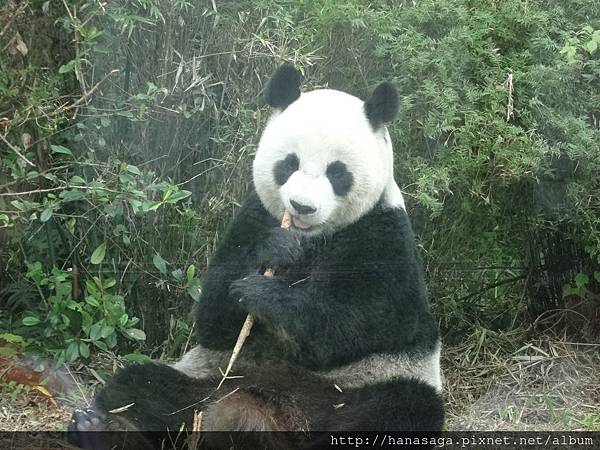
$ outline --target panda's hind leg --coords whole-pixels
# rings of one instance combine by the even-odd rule
[[[328,418],[325,428],[331,430],[376,431],[432,432],[436,433],[441,432],[444,422],[444,411],[442,397],[435,388],[419,380],[403,378],[387,382],[371,385],[347,391],[348,402],[337,410]],[[320,427],[325,424],[321,422]]]
[[[98,393],[90,408],[75,410],[68,428],[70,442],[86,449],[106,448],[96,442],[100,438],[105,439],[120,438],[124,436],[111,432],[116,431],[135,431],[140,432],[129,435],[141,441],[140,445],[131,448],[150,448],[143,432],[153,431],[164,432],[172,431],[176,433],[183,428],[189,431],[192,427],[194,411],[203,409],[206,405],[204,401],[216,387],[214,381],[193,379],[167,365],[151,363],[132,365],[116,373]],[[95,433],[106,431],[110,433]]]

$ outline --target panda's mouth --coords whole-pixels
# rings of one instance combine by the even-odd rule
[[[293,227],[298,229],[301,230],[308,230],[313,226],[305,222],[297,216],[292,216],[292,223]]]

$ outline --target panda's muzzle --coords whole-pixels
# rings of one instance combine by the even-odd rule
[[[313,207],[308,205],[304,205],[297,202],[293,200],[290,200],[290,204],[299,215],[307,215],[312,214],[316,212],[316,208]]]

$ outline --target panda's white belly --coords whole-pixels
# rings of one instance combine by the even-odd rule
[[[375,383],[386,382],[398,377],[419,379],[441,392],[442,382],[440,363],[441,344],[439,341],[432,353],[418,357],[411,357],[400,354],[375,354],[353,363],[332,370],[319,372],[319,374],[331,380],[341,388],[358,388]],[[170,366],[191,377],[203,379],[212,376],[220,376],[219,367],[225,368],[231,352],[209,350],[199,345],[188,352],[178,361]]]
[[[229,357],[231,352],[216,351],[207,349],[200,345],[198,345],[184,354],[180,360],[171,365],[171,367],[191,377],[201,379],[213,376],[219,376],[219,367],[226,367]]]
[[[442,387],[442,379],[440,365],[441,344],[439,340],[434,351],[427,355],[417,357],[399,354],[375,354],[353,363],[335,369],[319,373],[333,381],[341,388],[357,388],[381,382],[386,382],[398,377],[418,379],[430,385],[440,392]]]

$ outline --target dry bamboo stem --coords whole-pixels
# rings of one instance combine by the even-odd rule
[[[226,379],[233,365],[237,359],[244,343],[250,332],[254,323],[254,317],[250,314],[248,314],[240,332],[228,363],[228,365],[218,386],[217,391]],[[291,225],[291,214],[285,209],[281,224],[281,228],[288,229]],[[273,268],[267,268],[264,273],[264,276],[269,277],[273,277],[274,272]]]

